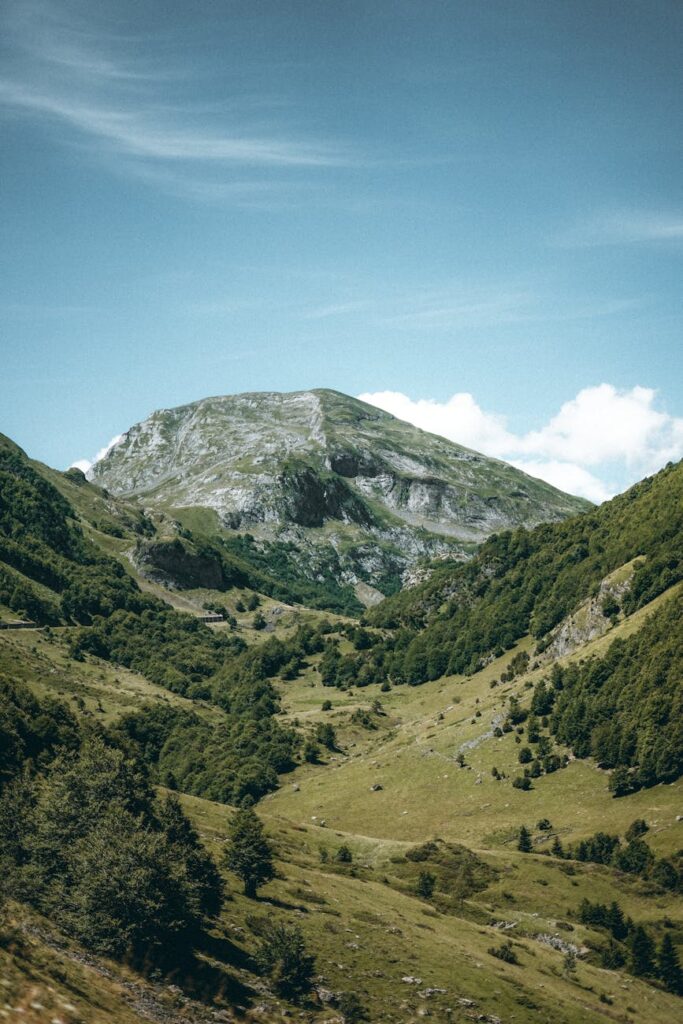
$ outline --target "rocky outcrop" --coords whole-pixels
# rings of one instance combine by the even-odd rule
[[[587,643],[607,633],[618,616],[624,595],[629,589],[634,571],[633,562],[629,562],[602,580],[596,594],[584,601],[576,611],[562,621],[551,633],[542,653],[542,661],[547,662],[570,654]]]
[[[201,588],[223,590],[233,582],[226,579],[222,563],[216,556],[198,552],[179,538],[166,541],[138,541],[133,557],[133,561],[145,577],[156,582],[178,586],[183,589]]]

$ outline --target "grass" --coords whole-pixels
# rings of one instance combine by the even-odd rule
[[[606,776],[589,761],[572,761],[567,768],[534,781],[531,792],[515,791],[509,781],[519,770],[514,732],[497,739],[491,732],[513,694],[524,701],[547,669],[540,665],[512,682],[491,687],[513,656],[514,649],[471,678],[448,678],[416,688],[398,687],[382,694],[376,686],[344,692],[322,686],[314,664],[296,680],[279,683],[286,721],[298,720],[303,730],[327,720],[336,727],[339,750],[323,752],[323,764],[299,766],[258,808],[276,849],[278,874],[254,902],[243,897],[235,878],[225,874],[231,895],[215,931],[211,963],[228,990],[247,994],[242,1020],[280,1020],[284,1012],[331,1024],[337,1011],[312,1004],[300,1012],[263,992],[249,965],[256,946],[254,919],[264,917],[298,922],[316,956],[321,985],[334,991],[357,991],[374,1022],[406,1023],[420,1020],[426,1009],[433,1020],[463,1022],[492,1014],[508,1024],[591,1024],[608,1020],[648,1024],[669,1024],[680,1014],[680,1000],[623,972],[605,971],[580,957],[575,972],[565,972],[562,953],[543,944],[538,936],[557,935],[583,948],[601,935],[579,924],[577,912],[582,898],[608,903],[617,899],[624,912],[661,939],[667,926],[676,940],[683,936],[683,907],[674,895],[649,892],[644,882],[597,865],[562,862],[544,853],[557,833],[566,845],[599,829],[623,834],[633,819],[643,817],[651,827],[645,839],[660,856],[682,847],[681,781],[614,800],[607,793]],[[222,712],[169,693],[130,672],[93,660],[80,664],[69,659],[62,631],[0,634],[0,671],[21,676],[37,692],[57,695],[104,722],[148,701],[164,700],[216,716]],[[9,1003],[26,1008],[25,1021],[47,1021],[59,1013],[58,999],[68,999],[77,1008],[70,1020],[121,1022],[137,1019],[123,996],[140,978],[110,965],[110,979],[36,938],[9,953],[0,951],[0,977],[8,980]],[[411,847],[435,837],[467,848],[491,879],[482,891],[459,893],[457,865],[426,864],[439,878],[432,900],[416,896],[417,877],[425,865],[405,858]],[[208,847],[220,859],[233,809],[195,797],[181,797]],[[641,626],[654,604],[618,624],[566,660],[603,652],[615,636],[629,634]],[[264,599],[262,607],[279,637],[288,635],[302,619],[323,615],[301,611]],[[382,701],[383,715],[372,714],[372,731],[351,720],[356,708],[369,709],[376,698]],[[502,962],[489,952],[509,938],[520,965]],[[534,854],[519,853],[515,843],[521,823],[532,831]],[[252,612],[240,617],[240,634],[256,644],[269,635],[249,629]],[[337,864],[333,858],[343,842],[353,851],[352,864]],[[543,817],[551,821],[550,841],[535,825]],[[490,774],[493,765],[511,777],[497,783]],[[48,1008],[43,1016],[29,1007],[32,1000]],[[204,1018],[185,1007],[187,1022]],[[454,757],[463,750],[467,766],[459,767]],[[201,604],[204,594],[193,591],[187,598]],[[322,701],[332,700],[332,711],[322,712]],[[532,650],[529,638],[515,648]]]

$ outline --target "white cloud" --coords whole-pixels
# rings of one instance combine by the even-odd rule
[[[563,490],[600,502],[644,476],[654,472],[666,463],[683,457],[683,418],[675,417],[655,407],[657,395],[653,389],[638,386],[621,391],[609,383],[583,389],[539,429],[518,436],[508,429],[505,417],[482,409],[470,393],[456,393],[444,403],[429,399],[414,400],[402,393],[389,391],[361,394],[360,398],[420,427],[492,456],[505,459],[531,475],[541,478]]]
[[[595,503],[599,504],[613,496],[614,492],[604,482],[584,468],[576,464],[552,460],[535,460],[511,459],[511,464],[529,475],[543,480],[565,492],[583,497]]]
[[[515,439],[506,429],[504,417],[485,412],[480,408],[471,393],[456,393],[443,404],[431,399],[421,399],[414,401],[400,392],[385,391],[358,395],[360,400],[379,407],[423,429],[492,455],[501,456],[510,449]]]
[[[123,440],[125,434],[118,434],[111,439],[110,442],[99,450],[92,460],[84,459],[80,459],[73,462],[69,468],[78,468],[88,476],[95,464],[105,457],[115,446]]]

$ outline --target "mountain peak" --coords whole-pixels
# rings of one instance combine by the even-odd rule
[[[366,403],[331,389],[288,392],[256,392],[206,398],[180,407],[159,410],[131,428],[93,469],[93,478],[114,494],[133,496],[182,520],[189,509],[211,510],[217,530],[247,531],[261,538],[285,540],[306,550],[302,557],[314,573],[314,549],[332,546],[345,582],[365,582],[397,588],[401,573],[421,558],[465,553],[491,533],[505,528],[561,519],[585,508],[588,504],[501,462],[424,431]]]

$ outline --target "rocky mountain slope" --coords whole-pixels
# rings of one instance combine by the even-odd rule
[[[190,510],[209,510],[200,525],[211,532],[248,532],[261,541],[282,541],[293,546],[292,556],[312,578],[330,572],[338,585],[367,583],[385,593],[397,590],[403,573],[421,559],[449,555],[462,556],[491,533],[513,526],[560,520],[585,509],[588,505],[510,466],[423,431],[369,405],[331,390],[289,393],[259,393],[210,398],[174,409],[157,411],[145,421],[132,427],[91,471],[93,480],[116,495],[139,498],[145,507],[168,512],[194,529],[197,523]],[[328,552],[321,568],[320,550]]]

